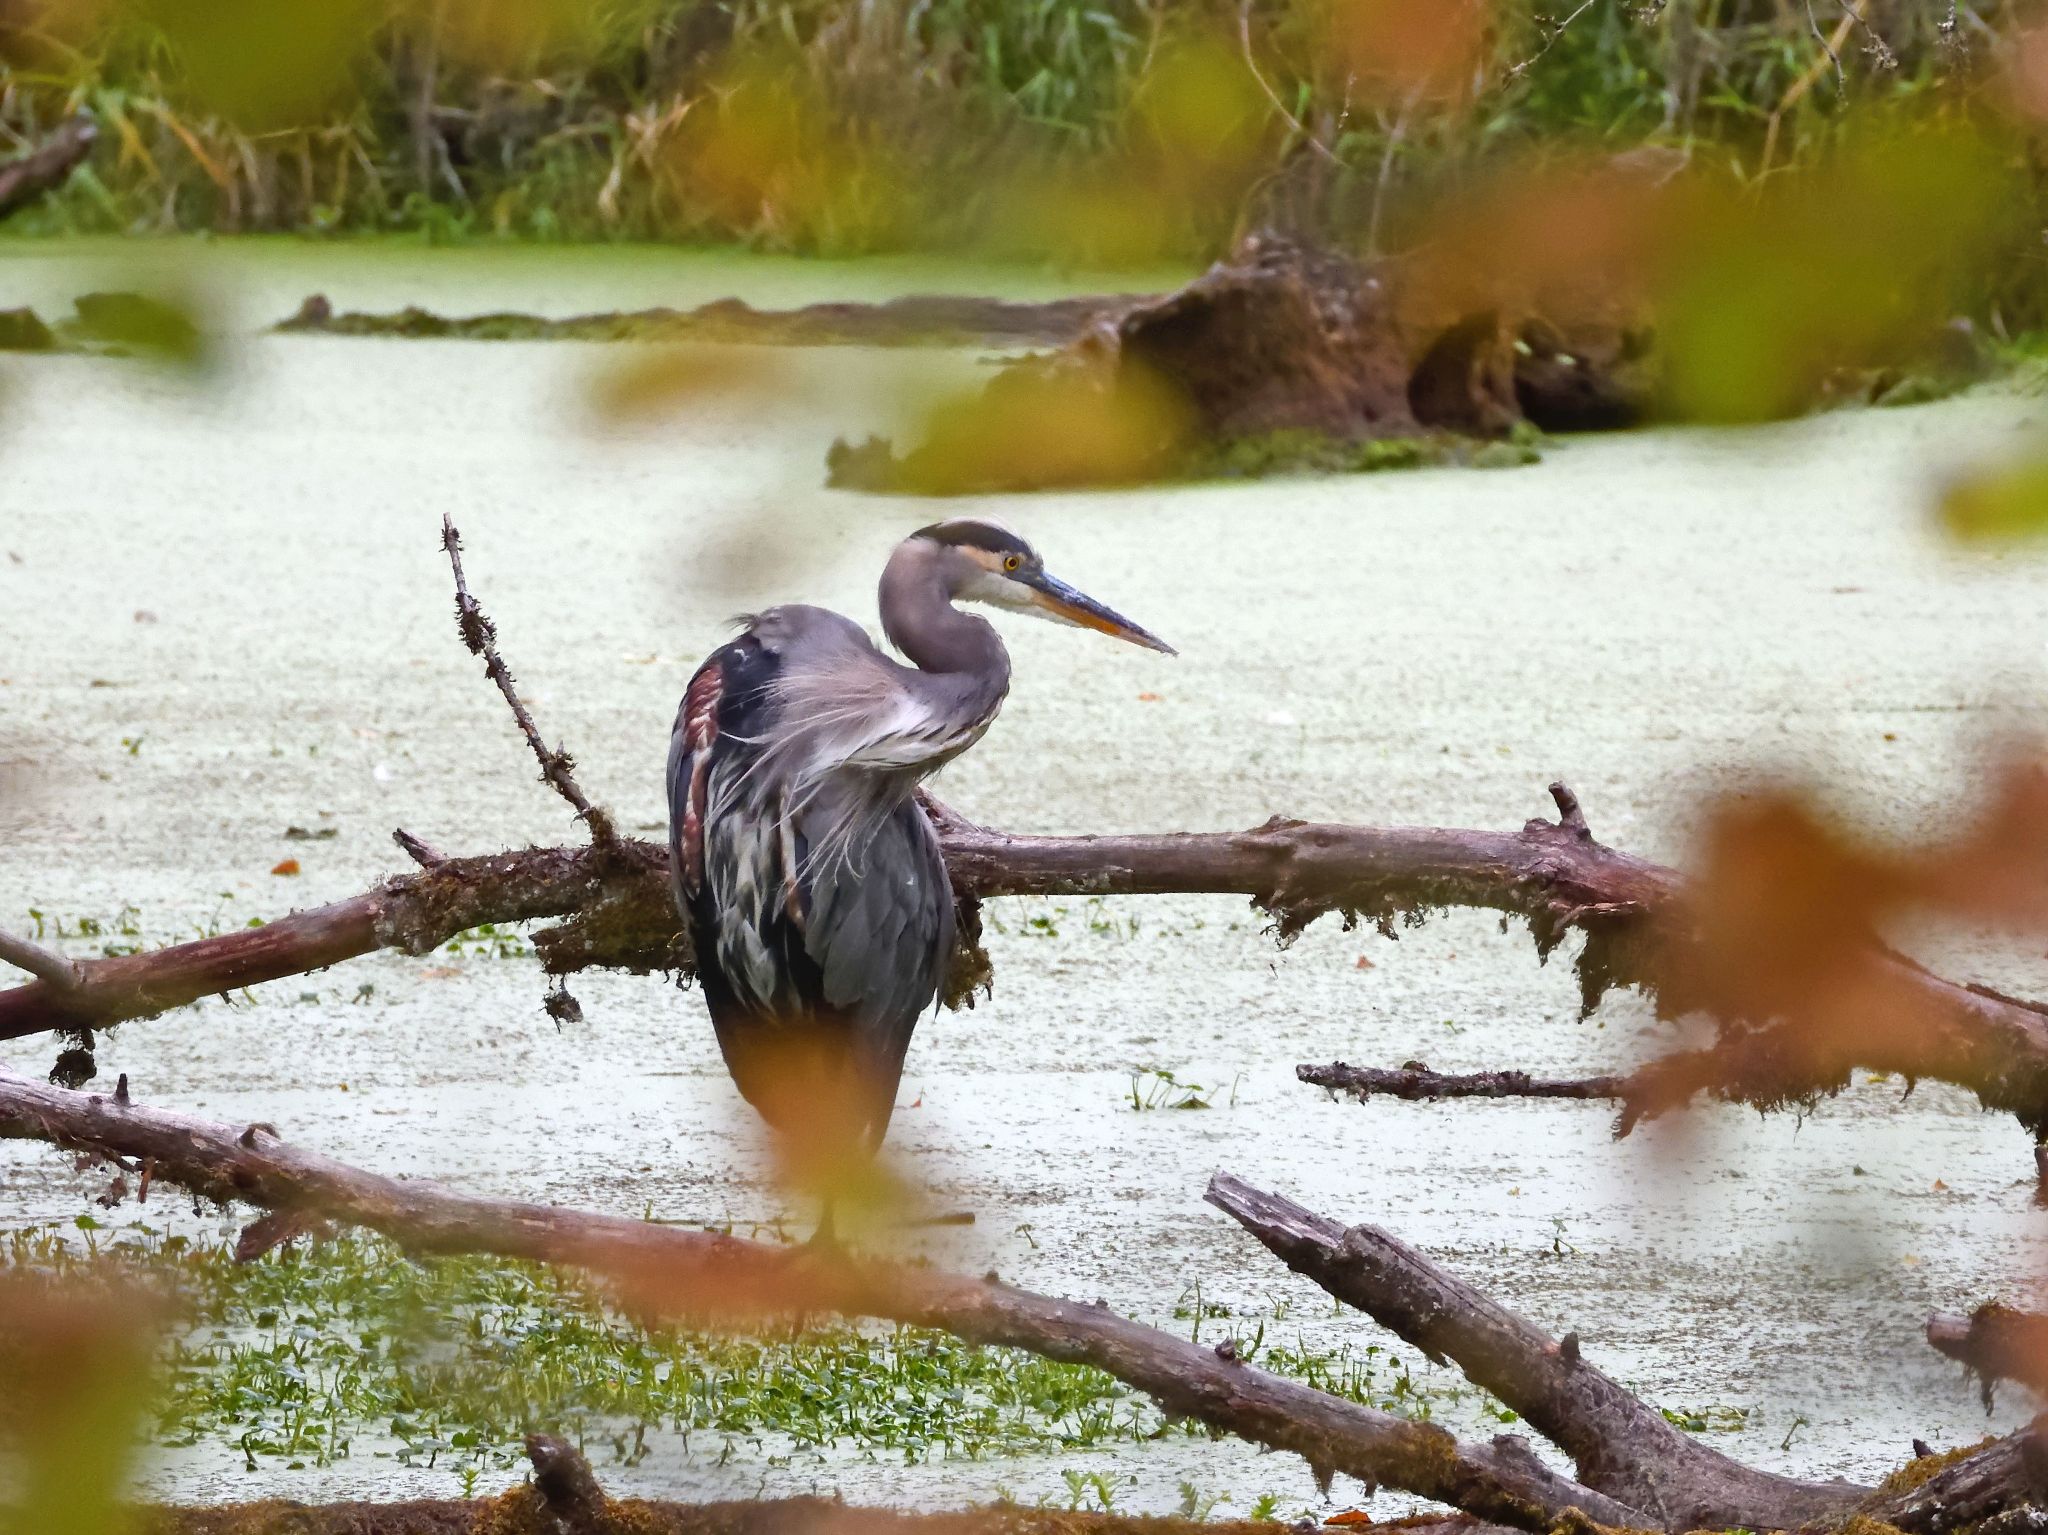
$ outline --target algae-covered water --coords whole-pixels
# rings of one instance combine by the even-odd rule
[[[625,253],[593,258],[229,245],[145,250],[149,278],[198,294],[225,351],[199,378],[107,358],[11,358],[0,376],[0,924],[105,928],[78,945],[168,940],[343,896],[400,867],[394,825],[456,852],[576,836],[453,628],[436,527],[452,511],[468,542],[468,569],[546,734],[575,750],[586,787],[638,830],[658,827],[667,732],[681,684],[735,611],[800,598],[871,618],[873,579],[892,541],[938,514],[973,509],[1017,525],[1061,572],[1180,646],[1175,660],[1050,626],[1008,625],[1018,678],[1001,721],[938,787],[976,820],[1031,831],[1244,827],[1272,815],[1505,827],[1547,810],[1545,782],[1570,781],[1603,839],[1680,861],[1708,790],[1762,772],[1826,780],[1844,812],[1897,835],[1945,824],[1984,745],[2042,724],[2044,568],[2036,557],[1952,550],[1926,515],[1941,475],[2048,426],[2048,405],[2000,393],[1731,434],[1661,431],[1569,443],[1536,466],[929,504],[823,490],[829,440],[888,428],[977,358],[857,350],[716,355],[749,385],[626,422],[596,414],[589,386],[618,356],[581,345],[353,341],[256,335],[313,290],[346,307],[582,309],[742,297],[761,305],[942,287],[1055,293],[1105,280]],[[1709,1409],[1730,1452],[1800,1474],[1878,1477],[1919,1437],[1945,1447],[2016,1423],[2029,1405],[2009,1391],[1994,1411],[1917,1337],[1927,1310],[2026,1294],[2048,1259],[2025,1134],[1942,1086],[1863,1082],[1804,1121],[1714,1106],[1614,1143],[1603,1105],[1335,1103],[1292,1077],[1308,1059],[1573,1072],[1625,1068],[1673,1039],[1629,996],[1581,1024],[1570,970],[1478,913],[1450,914],[1392,943],[1323,923],[1282,954],[1239,899],[994,903],[995,996],[920,1029],[890,1145],[901,1168],[976,1224],[920,1239],[937,1258],[1182,1328],[1203,1305],[1286,1322],[1313,1347],[1385,1341],[1287,1273],[1199,1196],[1216,1166],[1422,1245],[1668,1407]],[[250,1120],[381,1171],[667,1219],[748,1224],[784,1210],[694,997],[654,979],[580,978],[583,1022],[556,1028],[533,961],[486,950],[418,961],[382,956],[114,1031],[99,1053],[146,1101]],[[689,1496],[838,1488],[848,1499],[946,1506],[1009,1492],[1067,1500],[1067,1471],[1101,1472],[1124,1508],[1171,1508],[1180,1486],[1327,1507],[1299,1462],[1189,1437],[1004,1458],[931,1460],[654,1434],[637,1464],[599,1465],[613,1489]],[[370,1436],[333,1465],[291,1472],[215,1442],[152,1454],[145,1488],[170,1499],[450,1492],[453,1472],[380,1457]],[[60,313],[70,292],[139,280],[128,249],[0,246],[0,300]],[[0,1225],[72,1220],[102,1185],[44,1147],[0,1147]],[[1961,975],[2038,993],[2038,959],[1951,935],[1927,953]],[[1131,1074],[1160,1068],[1210,1089],[1203,1110],[1134,1109]],[[212,1233],[222,1222],[152,1200],[152,1224]],[[1446,1422],[1496,1433],[1475,1399],[1445,1400]],[[0,1045],[0,1061],[46,1070],[50,1044]]]

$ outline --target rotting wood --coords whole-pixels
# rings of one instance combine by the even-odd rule
[[[412,1251],[475,1252],[582,1267],[619,1280],[639,1307],[688,1313],[832,1310],[943,1330],[974,1344],[1018,1347],[1061,1362],[1093,1365],[1156,1399],[1166,1411],[1307,1459],[1324,1481],[1336,1473],[1403,1489],[1499,1523],[1542,1532],[1570,1508],[1610,1525],[1642,1525],[1642,1513],[1545,1468],[1522,1441],[1506,1435],[1484,1444],[1456,1440],[1448,1431],[1335,1397],[1244,1363],[1231,1348],[1209,1348],[1126,1319],[1102,1305],[1062,1301],[1005,1285],[908,1265],[872,1262],[560,1207],[473,1198],[424,1180],[387,1178],[296,1147],[265,1125],[241,1129],[104,1095],[57,1088],[0,1067],[0,1138],[33,1139],[153,1167],[153,1178],[210,1198],[302,1213],[380,1231]]]
[[[1206,1190],[1206,1201],[1232,1216],[1287,1265],[1440,1362],[1450,1361],[1573,1459],[1581,1482],[1651,1514],[1669,1529],[1790,1528],[1838,1520],[1867,1495],[1869,1489],[1782,1477],[1741,1464],[1689,1436],[1584,1358],[1577,1334],[1554,1338],[1378,1227],[1339,1223],[1219,1170]]]

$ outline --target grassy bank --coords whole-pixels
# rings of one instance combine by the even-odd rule
[[[772,249],[838,253],[941,248],[1095,261],[1201,259],[1250,221],[1307,224],[1371,246],[1398,242],[1416,210],[1531,148],[1615,153],[1653,146],[1755,178],[1824,150],[1858,113],[1904,102],[1941,113],[1973,112],[2015,50],[2008,6],[1978,8],[1964,25],[1946,0],[1878,0],[1820,17],[1774,0],[1599,0],[1579,8],[1409,0],[1247,0],[1246,5],[1171,6],[1164,0],[878,0],[611,0],[605,4],[312,0],[286,18],[256,0],[201,7],[154,0],[102,8],[45,0],[0,22],[0,128],[24,144],[72,110],[91,110],[106,130],[90,164],[61,194],[15,221],[31,230],[410,231],[432,238],[737,240]]]

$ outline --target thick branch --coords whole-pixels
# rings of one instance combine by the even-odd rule
[[[1788,1528],[1833,1519],[1852,1507],[1869,1489],[1795,1481],[1743,1466],[1682,1433],[1657,1411],[1580,1357],[1576,1333],[1559,1342],[1379,1228],[1364,1225],[1348,1228],[1220,1171],[1210,1182],[1206,1199],[1234,1217],[1284,1262],[1440,1362],[1448,1359],[1573,1458],[1584,1484],[1651,1513],[1663,1528]]]
[[[588,827],[594,843],[607,846],[617,839],[616,829],[608,814],[590,803],[574,777],[574,760],[566,750],[546,747],[528,709],[519,697],[512,677],[496,645],[497,629],[467,588],[460,552],[462,540],[450,517],[444,514],[442,540],[455,579],[457,628],[467,649],[485,660],[485,670],[506,701],[517,724],[541,766],[541,778],[568,802]]]
[[[665,896],[665,850],[628,841],[606,850],[587,848],[532,849],[477,858],[451,859],[338,903],[292,914],[269,924],[140,954],[80,962],[76,984],[60,989],[42,981],[0,992],[0,1039],[150,1016],[205,997],[327,967],[386,947],[423,955],[457,934],[478,925],[556,917],[595,907],[608,893],[641,882]]]
[[[1375,923],[1385,931],[1444,907],[1475,907],[1527,920],[1543,957],[1574,929],[1586,937],[1576,962],[1583,1004],[1589,1011],[1611,985],[1657,986],[1662,966],[1654,921],[1673,914],[1686,887],[1679,873],[1606,847],[1591,836],[1573,796],[1553,785],[1562,821],[1531,820],[1519,832],[1329,825],[1275,819],[1249,831],[1088,837],[1010,836],[946,815],[937,824],[957,894],[964,900],[998,895],[1240,893],[1274,915],[1283,941],[1326,912]],[[63,994],[43,982],[0,992],[0,1038],[152,1015],[211,993],[318,968],[386,946],[422,952],[468,926],[566,916],[569,921],[535,936],[544,965],[555,975],[601,966],[643,971],[687,967],[689,956],[670,903],[665,848],[620,838],[601,860],[576,849],[546,849],[446,861],[352,899],[255,930],[139,955],[80,964],[81,982]],[[1714,1049],[1673,1055],[1631,1075],[1622,1125],[1682,1105],[1701,1090],[1767,1106],[1839,1089],[1854,1066],[1955,1083],[2048,1134],[2048,1014],[2034,1004],[1939,978],[1891,951],[1878,952],[1882,984],[1919,1026],[1868,1032],[1729,1027]],[[986,973],[956,954],[956,998]]]
[[[1940,1352],[1966,1366],[1983,1381],[1988,1402],[1991,1387],[1999,1380],[2012,1380],[2040,1395],[2048,1396],[2048,1317],[1991,1302],[1977,1308],[1967,1317],[1943,1313],[1931,1314],[1926,1325],[1927,1342]]]
[[[98,127],[90,116],[80,113],[61,124],[41,143],[28,153],[0,167],[0,220],[61,185],[89,154],[98,137]]]
[[[372,1228],[417,1251],[478,1252],[586,1267],[625,1281],[639,1300],[672,1310],[825,1309],[940,1329],[977,1344],[1019,1347],[1059,1361],[1094,1365],[1157,1399],[1165,1409],[1268,1446],[1301,1454],[1324,1476],[1337,1472],[1397,1487],[1497,1522],[1541,1532],[1571,1507],[1604,1524],[1642,1525],[1640,1512],[1545,1469],[1518,1439],[1466,1444],[1438,1427],[1375,1410],[1256,1369],[1227,1348],[1208,1348],[1127,1320],[1103,1306],[1065,1302],[1000,1284],[903,1265],[848,1260],[615,1216],[465,1196],[427,1181],[389,1179],[292,1146],[265,1127],[234,1128],[110,1097],[56,1088],[0,1068],[0,1137],[33,1139],[151,1163],[154,1178],[200,1194]]]

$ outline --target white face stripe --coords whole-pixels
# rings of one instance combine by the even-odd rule
[[[1000,572],[1000,557],[989,555],[985,559],[991,562],[987,573],[978,577],[960,592],[961,600],[981,603],[1015,612],[1024,612],[1046,617],[1054,616],[1036,604],[1032,589],[1024,583],[1011,579]],[[971,551],[979,556],[982,551]]]

